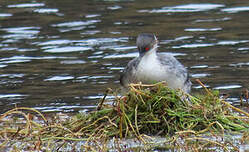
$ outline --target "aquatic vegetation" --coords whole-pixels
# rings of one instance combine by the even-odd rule
[[[130,89],[125,96],[116,96],[115,100],[107,105],[105,97],[101,101],[96,110],[89,113],[79,113],[73,116],[64,116],[46,117],[41,113],[35,109],[19,107],[11,110],[1,115],[0,120],[0,138],[1,142],[0,147],[8,149],[23,149],[21,148],[36,150],[58,150],[69,151],[73,150],[80,151],[107,151],[111,149],[116,149],[117,151],[130,150],[134,151],[138,150],[149,151],[157,150],[202,151],[212,151],[214,148],[225,151],[239,151],[241,145],[247,144],[249,132],[249,114],[240,109],[233,106],[219,97],[219,92],[210,90],[205,88],[207,94],[196,97],[185,93],[179,90],[172,90],[166,87],[164,83],[158,83],[153,85],[133,84],[130,85]],[[109,88],[105,94],[117,94]],[[237,140],[234,135],[239,136]]]

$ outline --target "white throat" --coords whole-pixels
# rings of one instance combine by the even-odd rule
[[[163,74],[164,73],[162,69],[162,67],[159,60],[158,61],[156,50],[157,52],[157,45],[155,45],[152,49],[147,52],[146,53],[141,59],[137,69],[137,76],[140,82],[146,82],[151,81],[153,83],[152,81],[157,80],[161,80],[163,76],[160,74]]]

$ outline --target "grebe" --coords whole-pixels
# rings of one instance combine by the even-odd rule
[[[149,84],[158,82],[165,81],[168,87],[174,89],[180,89],[186,93],[190,93],[192,84],[189,77],[187,70],[173,55],[164,53],[157,53],[158,44],[158,40],[154,34],[142,33],[137,38],[137,42],[136,42],[139,53],[139,56],[130,61],[126,67],[123,71],[120,78],[120,82],[122,86],[127,87],[131,83],[137,83],[141,82],[144,84]]]

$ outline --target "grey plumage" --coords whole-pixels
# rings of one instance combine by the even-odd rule
[[[121,75],[120,76],[120,81],[121,85],[127,87],[128,84],[131,83],[135,83],[139,81],[139,80],[136,79],[136,74],[137,66],[140,60],[139,58],[141,57],[136,57],[138,58],[135,58],[128,63],[126,67],[123,71]]]
[[[175,78],[177,82],[177,79],[183,81],[179,83],[182,83],[183,88],[179,88],[187,92],[190,92],[191,90],[191,86],[192,84],[190,80],[188,71],[187,70],[175,57],[170,54],[158,53],[157,56],[159,59],[161,64],[167,69],[164,70],[168,70],[169,73],[171,73],[176,76]]]

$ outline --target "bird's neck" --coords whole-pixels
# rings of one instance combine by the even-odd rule
[[[151,67],[155,66],[153,65],[158,63],[157,54],[156,52],[157,48],[153,48],[151,51],[150,49],[148,53],[147,51],[145,55],[141,57],[140,64],[140,68],[144,69],[145,68]]]
[[[136,74],[138,78],[139,81],[143,82],[148,83],[148,81],[161,80],[161,74],[159,73],[164,73],[161,70],[161,65],[159,60],[158,59],[157,54],[156,52],[157,48],[153,48],[153,50],[149,50],[149,52],[146,52],[146,53],[141,59],[139,63],[137,68],[137,72]],[[157,77],[158,74],[160,78]],[[150,81],[149,83],[151,83]]]

